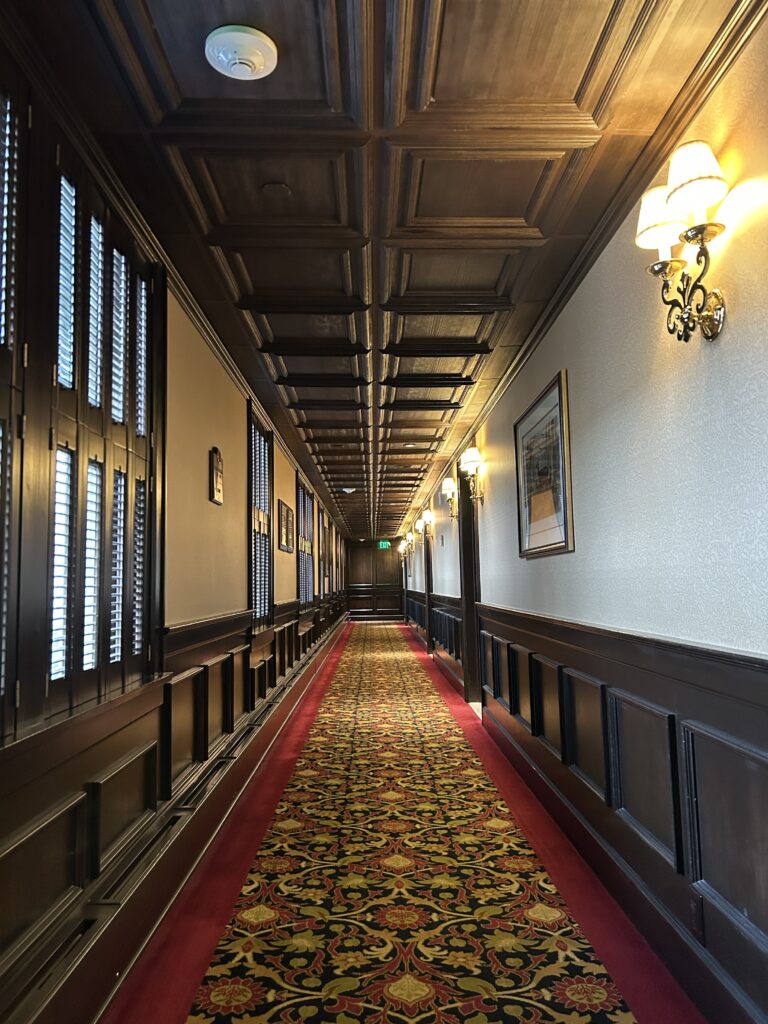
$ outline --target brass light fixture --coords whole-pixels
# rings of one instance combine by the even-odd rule
[[[441,490],[443,497],[447,500],[450,518],[455,520],[458,516],[457,486],[453,477],[449,476],[443,479]]]
[[[686,343],[698,326],[705,340],[712,341],[719,335],[725,321],[726,307],[724,296],[719,289],[707,289],[703,282],[709,270],[710,260],[708,244],[724,230],[724,224],[707,220],[707,210],[719,204],[730,188],[708,143],[696,139],[683,144],[671,155],[667,185],[650,188],[642,197],[635,243],[642,248],[658,248],[660,258],[646,268],[650,274],[662,279],[661,298],[667,309],[667,331]],[[671,246],[679,242],[697,246],[695,275],[687,272],[687,260],[671,257]],[[678,272],[680,276],[673,293],[673,283]]]
[[[479,501],[483,505],[484,497],[480,476],[480,469],[482,465],[482,458],[479,449],[475,446],[467,448],[462,454],[459,463],[459,468],[460,472],[467,476],[470,489],[470,499],[474,501]]]
[[[422,519],[424,526],[424,532],[425,536],[432,536],[432,530],[435,518],[434,513],[431,508],[426,508],[422,514]]]
[[[423,518],[419,517],[414,524],[414,529],[416,532],[419,541],[423,542],[425,530],[425,524]]]

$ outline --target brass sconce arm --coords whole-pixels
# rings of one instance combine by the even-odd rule
[[[690,228],[681,235],[681,241],[697,245],[696,264],[699,269],[695,276],[683,270],[673,295],[672,286],[674,274],[686,266],[683,260],[665,260],[652,264],[648,269],[650,273],[662,279],[661,298],[667,308],[667,330],[679,340],[687,342],[698,326],[706,340],[713,341],[722,329],[725,320],[726,306],[722,292],[717,289],[707,290],[703,283],[710,267],[710,257],[707,243],[723,230],[723,225],[710,223]]]

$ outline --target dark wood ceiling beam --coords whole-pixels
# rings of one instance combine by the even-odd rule
[[[403,314],[473,314],[482,313],[513,312],[516,307],[508,296],[481,295],[470,295],[458,292],[450,294],[416,295],[393,297],[381,305],[382,311]]]
[[[308,357],[324,358],[330,356],[351,356],[368,354],[371,350],[360,343],[354,343],[345,339],[327,339],[319,337],[315,339],[279,339],[273,342],[263,344],[260,351],[269,355],[285,357]]]
[[[344,316],[367,311],[370,307],[359,298],[354,296],[291,294],[283,295],[273,294],[269,295],[249,294],[241,296],[237,304],[238,308],[265,314],[332,315]]]
[[[344,226],[267,224],[255,225],[218,225],[206,234],[206,242],[210,245],[236,252],[252,249],[275,248],[327,249],[342,251],[363,248],[370,242],[370,237]]]
[[[288,403],[287,408],[300,411],[303,410],[311,411],[328,410],[348,410],[363,411],[368,409],[368,406],[363,403],[352,400],[316,399],[307,399]]]
[[[436,400],[432,400],[401,399],[381,404],[382,409],[397,411],[398,410],[430,411],[457,410],[462,408],[461,403],[434,399]]]
[[[338,429],[339,431],[350,430],[359,431],[367,425],[357,420],[345,420],[326,420],[315,422],[310,421],[297,423],[296,427],[303,431],[330,430]],[[310,438],[305,440],[313,440]]]
[[[381,382],[383,386],[395,388],[449,388],[474,386],[476,381],[469,377],[465,377],[460,374],[400,374],[395,377],[387,378]]]
[[[472,339],[458,338],[440,338],[438,339],[405,339],[395,344],[389,344],[382,350],[383,354],[401,357],[440,357],[486,355],[491,353],[491,346],[486,342],[477,342]]]
[[[276,385],[297,388],[343,388],[366,387],[371,383],[364,378],[343,374],[291,374],[287,376],[277,378]]]

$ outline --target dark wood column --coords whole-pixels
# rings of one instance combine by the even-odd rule
[[[425,595],[425,614],[427,651],[431,653],[434,649],[434,643],[431,617],[432,613],[432,593],[433,587],[432,564],[432,545],[431,528],[428,534],[426,524],[423,535],[424,553],[424,573]]]
[[[461,585],[461,608],[463,635],[462,662],[464,674],[464,695],[467,702],[481,701],[481,688],[477,610],[476,606],[480,596],[477,522],[475,502],[471,500],[469,483],[466,477],[458,473],[460,579]]]

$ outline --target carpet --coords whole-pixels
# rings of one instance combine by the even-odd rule
[[[635,1019],[458,724],[396,626],[358,625],[353,629],[302,749],[187,1017],[190,1024],[320,1021],[334,1023],[419,1021],[428,1024],[488,1024],[499,1020],[535,1024],[632,1024]]]

